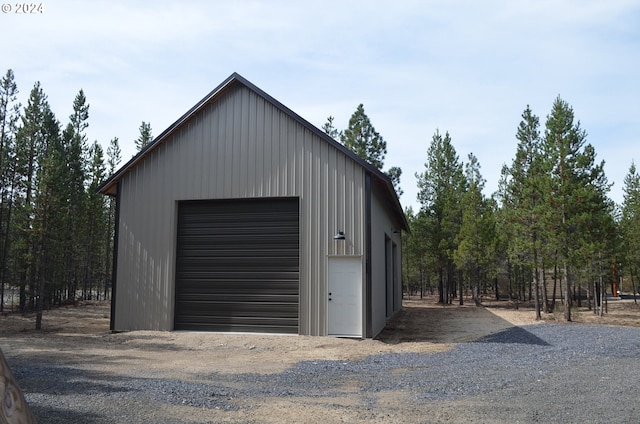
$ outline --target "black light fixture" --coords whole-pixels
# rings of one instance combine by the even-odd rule
[[[341,230],[339,230],[333,238],[335,240],[345,240],[345,236],[343,231]]]

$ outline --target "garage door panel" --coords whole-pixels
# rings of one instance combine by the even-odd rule
[[[268,291],[262,288],[256,288],[249,286],[241,285],[246,288],[232,290],[224,288],[211,287],[200,285],[192,285],[188,286],[184,286],[183,293],[176,299],[179,302],[189,299],[197,301],[199,300],[212,302],[217,301],[224,296],[234,296],[239,299],[247,299],[247,301],[261,297],[295,303],[297,307],[298,295],[298,291],[290,287],[276,287]]]
[[[233,318],[233,316],[240,317],[259,317],[267,319],[275,319],[272,317],[263,317],[264,312],[275,313],[279,313],[279,318],[297,318],[298,310],[296,306],[289,303],[267,302],[263,302],[257,301],[252,303],[245,300],[246,299],[239,300],[232,298],[227,299],[222,298],[218,302],[209,302],[197,301],[189,302],[189,313],[185,316],[218,317]]]
[[[238,295],[249,296],[249,291],[255,293],[266,293],[270,295],[298,295],[297,287],[292,287],[291,285],[279,283],[274,283],[268,290],[258,283],[254,282],[238,281],[237,287],[229,287],[225,286],[221,287],[210,283],[210,280],[195,283],[185,284],[180,294],[177,298],[178,301],[187,296],[195,297],[196,296],[207,296],[225,293],[241,293]]]
[[[268,270],[252,272],[235,273],[233,268],[225,267],[221,267],[214,272],[207,272],[204,268],[196,269],[179,273],[178,277],[183,284],[196,283],[209,283],[213,282],[218,286],[224,286],[220,280],[227,280],[228,285],[231,285],[231,289],[239,282],[245,281],[250,282],[252,281],[262,283],[267,280],[274,284],[284,282],[296,287],[298,286],[298,280],[299,276],[298,272],[290,267],[286,269],[271,271]]]
[[[235,257],[214,257],[215,252],[211,252],[209,257],[204,255],[196,257],[182,258],[179,264],[183,266],[188,270],[199,267],[202,268],[225,267],[236,270],[241,267],[247,270],[256,269],[262,271],[262,270],[290,268],[289,269],[297,268],[299,260],[295,257],[282,257],[278,258],[277,256],[265,258],[247,258],[247,260],[234,260]]]
[[[199,321],[189,324],[189,331],[218,332],[226,332],[249,333],[256,332],[255,329],[257,327],[261,328],[261,333],[273,333],[286,334],[292,323],[288,321],[285,321],[277,325],[273,322],[251,321],[234,320],[228,323],[216,322],[209,323]]]
[[[217,259],[210,257],[213,255],[226,260],[237,258],[238,261],[246,261],[249,265],[254,262],[266,258],[278,258],[283,260],[288,257],[292,260],[296,260],[298,256],[298,246],[284,246],[281,244],[274,244],[270,249],[258,250],[252,245],[244,247],[224,246],[217,247],[203,244],[202,246],[193,246],[188,249],[183,251],[183,257],[185,260],[202,258],[209,259]]]
[[[176,270],[176,304],[175,329],[182,330],[298,333],[299,295],[299,230],[298,199],[255,199],[248,200],[180,202],[179,207]]]

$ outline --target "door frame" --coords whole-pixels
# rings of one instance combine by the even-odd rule
[[[332,255],[327,256],[326,281],[327,286],[326,295],[326,322],[327,336],[343,337],[364,338],[365,311],[366,311],[364,294],[365,294],[364,270],[363,259],[362,255]],[[333,261],[351,261],[353,265],[358,264],[359,284],[358,283],[359,304],[359,316],[358,320],[359,326],[357,334],[332,333],[330,326],[330,307],[329,296],[331,285],[331,266]]]

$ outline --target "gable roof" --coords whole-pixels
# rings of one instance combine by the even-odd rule
[[[101,194],[115,196],[117,192],[117,184],[124,176],[142,162],[152,152],[166,141],[184,124],[208,104],[216,100],[232,87],[239,84],[254,92],[288,116],[359,164],[383,186],[394,211],[405,231],[409,231],[408,222],[400,204],[399,199],[391,181],[387,175],[371,164],[362,159],[350,150],[307,121],[240,75],[235,72],[225,80],[159,135],[99,186],[97,191]]]

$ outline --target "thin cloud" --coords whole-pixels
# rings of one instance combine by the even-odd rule
[[[408,1],[398,5],[377,1],[279,2],[246,1],[228,2],[55,1],[42,16],[0,16],[0,36],[15,41],[2,48],[5,67],[14,69],[24,104],[33,83],[40,79],[59,120],[66,122],[75,93],[82,87],[91,103],[89,137],[105,144],[116,135],[121,141],[125,159],[131,154],[141,120],[150,122],[157,135],[235,70],[320,128],[330,114],[342,130],[358,104],[363,103],[374,125],[388,142],[387,166],[402,167],[403,205],[416,205],[415,172],[422,172],[429,142],[435,130],[449,131],[461,161],[472,151],[480,161],[488,192],[496,190],[501,164],[511,162],[516,148],[515,132],[522,112],[528,103],[543,122],[557,94],[572,105],[600,159],[606,159],[609,179],[617,183],[611,195],[619,202],[623,177],[637,152],[637,100],[640,88],[636,73],[640,66],[640,6],[632,0],[586,1]]]

